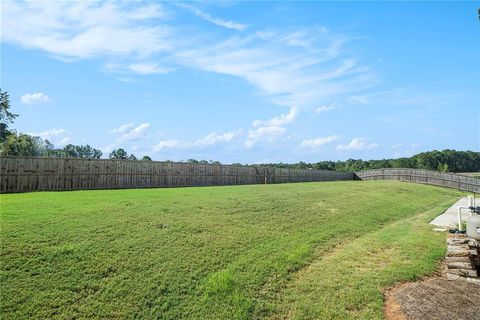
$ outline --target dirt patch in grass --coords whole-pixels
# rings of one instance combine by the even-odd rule
[[[393,296],[392,294],[387,293],[385,296],[384,314],[386,320],[407,320],[406,316],[405,315],[402,311],[400,306]]]
[[[385,293],[384,315],[387,320],[442,320],[461,319],[470,320],[478,319],[480,312],[480,285],[458,281],[449,281],[440,274],[415,282],[405,283],[392,288]]]

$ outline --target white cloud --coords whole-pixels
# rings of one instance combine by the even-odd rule
[[[332,136],[320,137],[319,137],[315,139],[303,140],[300,145],[302,147],[314,149],[320,148],[322,146],[331,143],[339,138],[339,136],[337,135],[330,135]]]
[[[184,142],[181,141],[176,139],[171,139],[173,140],[163,140],[161,141],[153,147],[152,151],[155,152],[157,152],[166,149],[183,148],[184,146]]]
[[[61,136],[67,134],[67,130],[65,129],[58,129],[54,128],[52,129],[40,132],[32,133],[28,133],[33,136],[38,136],[44,139],[51,139],[55,137]]]
[[[252,125],[255,127],[267,126],[268,127],[276,127],[285,125],[290,123],[294,121],[297,116],[299,111],[297,107],[293,106],[289,111],[287,114],[283,114],[281,115],[268,120],[263,121],[259,120],[255,120]]]
[[[133,141],[144,140],[148,138],[146,131],[151,125],[148,123],[142,123],[137,126],[132,122],[129,122],[118,127],[110,130],[107,132],[117,134],[117,137],[114,142],[101,148],[104,153],[107,153],[118,147],[127,148],[129,143]],[[130,149],[132,148],[132,145],[129,145]]]
[[[332,103],[332,104],[325,105],[318,107],[314,109],[314,113],[318,115],[319,114],[323,112],[325,112],[336,109],[336,103]]]
[[[134,140],[146,137],[144,132],[150,127],[150,123],[142,123],[136,127],[127,132],[128,131],[123,132],[119,139],[122,141],[127,141]]]
[[[292,123],[296,118],[299,112],[297,107],[291,107],[288,113],[266,120],[257,120],[253,121],[252,125],[254,129],[248,131],[247,138],[244,144],[247,148],[251,148],[254,144],[260,141],[265,141],[270,142],[283,135],[286,131],[285,125]]]
[[[49,96],[41,92],[37,92],[39,93],[28,93],[24,94],[21,98],[21,102],[25,104],[35,104],[48,102],[50,100]]]
[[[273,103],[286,106],[296,105],[302,108],[306,106],[312,107],[320,101],[342,94],[355,92],[372,86],[376,81],[376,77],[368,67],[360,65],[356,59],[347,56],[346,51],[343,47],[350,39],[346,36],[323,32],[318,28],[309,28],[292,31],[258,32],[244,36],[235,36],[217,44],[199,45],[194,49],[179,51],[174,57],[178,63],[197,69],[239,77],[254,85],[261,93],[270,99]]]
[[[146,75],[149,74],[164,74],[174,70],[171,68],[162,67],[155,63],[137,63],[135,64],[131,64],[128,66],[129,70],[130,70],[138,74]]]
[[[447,105],[455,104],[465,96],[465,92],[453,91],[446,91],[440,92],[416,90],[406,87],[408,88],[399,88],[363,93],[359,95],[354,95],[348,98],[347,102],[351,104],[372,105],[386,105],[390,106],[401,107],[401,110],[410,107],[434,108]]]
[[[378,147],[378,143],[368,143],[369,139],[365,138],[354,138],[349,144],[343,145],[338,145],[336,149],[339,150],[361,150],[372,149]]]
[[[170,28],[162,24],[151,24],[152,19],[163,19],[168,15],[159,4],[141,4],[87,1],[79,2],[57,1],[47,2],[43,1],[19,2],[7,1],[2,4],[2,40],[21,45],[28,48],[39,49],[67,59],[78,59],[98,56],[123,55],[132,54],[143,56],[167,50],[172,42]]]
[[[152,62],[141,62],[129,64],[121,63],[113,63],[109,62],[104,65],[104,71],[110,73],[114,73],[123,75],[130,74],[144,75],[157,74],[165,74],[171,72],[176,69],[172,67],[163,66],[158,63]],[[131,82],[133,79],[123,77],[118,79],[128,82]]]
[[[129,122],[129,123],[122,125],[117,128],[112,128],[114,129],[109,130],[109,133],[123,133],[128,129],[134,126],[134,124],[133,122]]]
[[[252,147],[253,145],[259,141],[265,141],[270,142],[274,140],[278,137],[282,135],[287,131],[284,127],[273,126],[269,126],[271,127],[260,127],[254,130],[250,130],[248,134],[248,138],[245,142],[245,146],[248,148]]]
[[[192,30],[191,26],[179,25],[178,20],[168,19],[169,15],[162,5],[142,2],[69,2],[65,1],[43,2],[7,2],[3,3],[2,21],[3,25],[2,40],[29,48],[41,50],[61,59],[67,60],[103,57],[107,58],[106,69],[113,72],[142,74],[165,73],[180,67],[185,67],[238,77],[255,86],[259,92],[276,104],[286,106],[313,107],[320,101],[346,93],[351,94],[369,87],[376,83],[376,76],[368,67],[361,64],[345,47],[353,38],[342,34],[336,34],[321,26],[301,28],[297,27],[237,34],[228,38],[219,39],[218,35],[193,28],[194,34],[184,29]],[[188,5],[180,4],[186,6],[201,18],[221,26],[238,30],[246,30],[242,24],[213,17]]]
[[[219,143],[231,141],[235,136],[239,134],[239,132],[226,132],[228,133],[219,134],[215,133],[211,133],[202,138],[195,141],[194,145],[197,146],[208,146]]]
[[[194,13],[194,14],[202,19],[221,27],[232,29],[239,31],[245,30],[244,29],[248,26],[236,22],[222,19],[221,18],[213,17],[207,13],[204,12],[197,8],[193,7],[193,6],[182,3],[177,3],[177,6],[184,8]]]
[[[231,141],[231,140],[242,133],[240,129],[236,131],[229,132],[217,134],[219,133],[212,133],[208,134],[202,138],[196,140],[192,142],[179,140],[177,139],[163,140],[161,141],[153,147],[152,152],[156,152],[167,149],[177,149],[198,148],[202,148],[211,146]]]
[[[71,139],[68,135],[68,131],[65,129],[58,129],[54,128],[52,129],[47,130],[40,132],[32,132],[28,133],[29,135],[41,137],[43,139],[49,140],[52,143],[57,147],[63,146],[70,142],[72,140]]]

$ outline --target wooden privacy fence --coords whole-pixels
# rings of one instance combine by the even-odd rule
[[[446,173],[420,169],[414,169],[400,168],[398,169],[379,169],[363,171],[354,173],[362,180],[397,180],[418,183],[426,184],[445,187],[458,189],[464,191],[480,193],[480,179],[451,173]]]
[[[59,190],[110,189],[133,188],[196,186],[230,185],[276,183],[319,181],[350,180],[356,178],[353,173],[329,171],[325,170],[303,170],[248,166],[182,163],[146,161],[92,159],[31,157],[0,157],[0,172],[1,178],[0,193]]]
[[[257,184],[320,181],[351,180],[397,180],[453,188],[465,191],[480,193],[480,180],[476,178],[454,174],[417,169],[381,169],[362,171],[357,173],[322,170],[313,170],[285,169],[266,167],[165,162],[120,160],[61,158],[33,157],[0,157],[0,193],[59,190],[113,189],[128,188],[199,186]]]

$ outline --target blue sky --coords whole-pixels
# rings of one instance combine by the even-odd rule
[[[157,160],[185,160],[190,158],[244,163],[337,160],[352,158],[374,159],[407,156],[423,151],[446,148],[479,150],[480,22],[477,15],[477,2],[188,2],[8,2],[2,2],[1,87],[10,93],[13,111],[20,115],[13,126],[19,131],[40,135],[60,147],[68,143],[88,144],[102,150],[105,157],[112,149],[121,147],[138,156],[148,155]]]

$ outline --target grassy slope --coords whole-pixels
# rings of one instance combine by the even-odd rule
[[[436,260],[444,253],[443,236],[432,233],[424,224],[427,218],[437,214],[461,194],[455,191],[433,187],[395,182],[374,181],[194,188],[95,191],[1,195],[1,312],[4,318],[123,318],[202,319],[283,318],[354,317],[361,314],[369,318],[381,317],[381,297],[379,289],[396,281],[409,279],[434,269]]]
[[[284,318],[286,313],[290,319],[378,319],[382,317],[383,309],[383,303],[382,288],[388,287],[400,281],[409,281],[417,279],[422,275],[433,272],[437,267],[438,259],[444,256],[445,248],[445,239],[444,235],[432,232],[428,224],[438,213],[440,208],[446,208],[452,203],[448,201],[431,210],[389,224],[374,232],[363,235],[354,241],[350,241],[321,256],[311,264],[294,276],[292,280],[287,284],[287,288],[276,294],[273,302],[276,308],[273,318]]]

